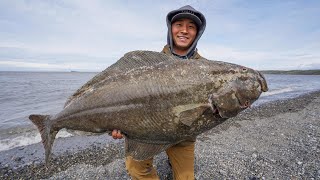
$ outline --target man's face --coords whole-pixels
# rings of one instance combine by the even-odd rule
[[[195,39],[195,38],[197,34],[197,27],[193,21],[189,19],[180,19],[172,23],[172,27],[171,30],[173,39],[174,47],[173,47],[176,53],[187,51]]]

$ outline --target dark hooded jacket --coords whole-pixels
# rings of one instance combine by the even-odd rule
[[[184,6],[176,10],[169,12],[166,18],[167,25],[168,29],[167,38],[167,45],[163,48],[162,52],[166,54],[172,54],[181,58],[186,59],[198,59],[202,57],[197,53],[197,48],[196,50],[197,43],[204,31],[206,26],[206,20],[203,14],[192,7],[188,5],[186,6]],[[175,15],[181,12],[185,12],[186,11],[191,12],[195,15],[200,19],[202,23],[200,27],[198,27],[198,31],[196,37],[194,41],[190,47],[186,55],[182,56],[176,54],[173,50],[173,42],[172,35],[171,31],[172,19]]]

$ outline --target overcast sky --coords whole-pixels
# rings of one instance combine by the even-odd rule
[[[207,17],[207,27],[198,44],[199,53],[207,59],[225,61],[243,65],[260,70],[275,69],[287,70],[292,69],[320,69],[320,1],[269,0],[261,1],[235,0],[204,0],[200,1],[184,0],[139,1],[119,0],[22,0],[0,0],[0,71],[7,71],[100,71],[112,64],[128,51],[139,50],[146,50],[161,51],[166,42],[167,30],[165,19],[168,12],[188,4],[200,11]]]

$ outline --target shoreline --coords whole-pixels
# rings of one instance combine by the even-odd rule
[[[230,119],[218,126],[198,136],[196,146],[195,173],[196,179],[234,179],[271,178],[288,179],[292,178],[303,179],[320,178],[320,91],[315,91],[295,98],[268,102],[244,111],[234,118]],[[88,178],[105,179],[128,179],[124,164],[124,140],[113,140],[107,134],[97,136],[79,136],[56,139],[53,149],[53,155],[51,159],[51,167],[49,171],[45,171],[43,149],[42,144],[39,143],[0,152],[0,179],[28,179],[32,178],[53,179],[71,178],[82,179]],[[155,157],[154,163],[161,179],[172,179],[172,174],[164,152]]]

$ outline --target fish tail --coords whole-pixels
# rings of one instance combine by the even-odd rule
[[[51,129],[51,125],[50,116],[48,115],[33,115],[35,114],[31,115],[30,114],[29,118],[37,127],[40,133],[42,141],[45,151],[45,164],[48,169],[49,165],[49,161],[51,153],[53,143],[56,135],[58,131],[54,131]]]

